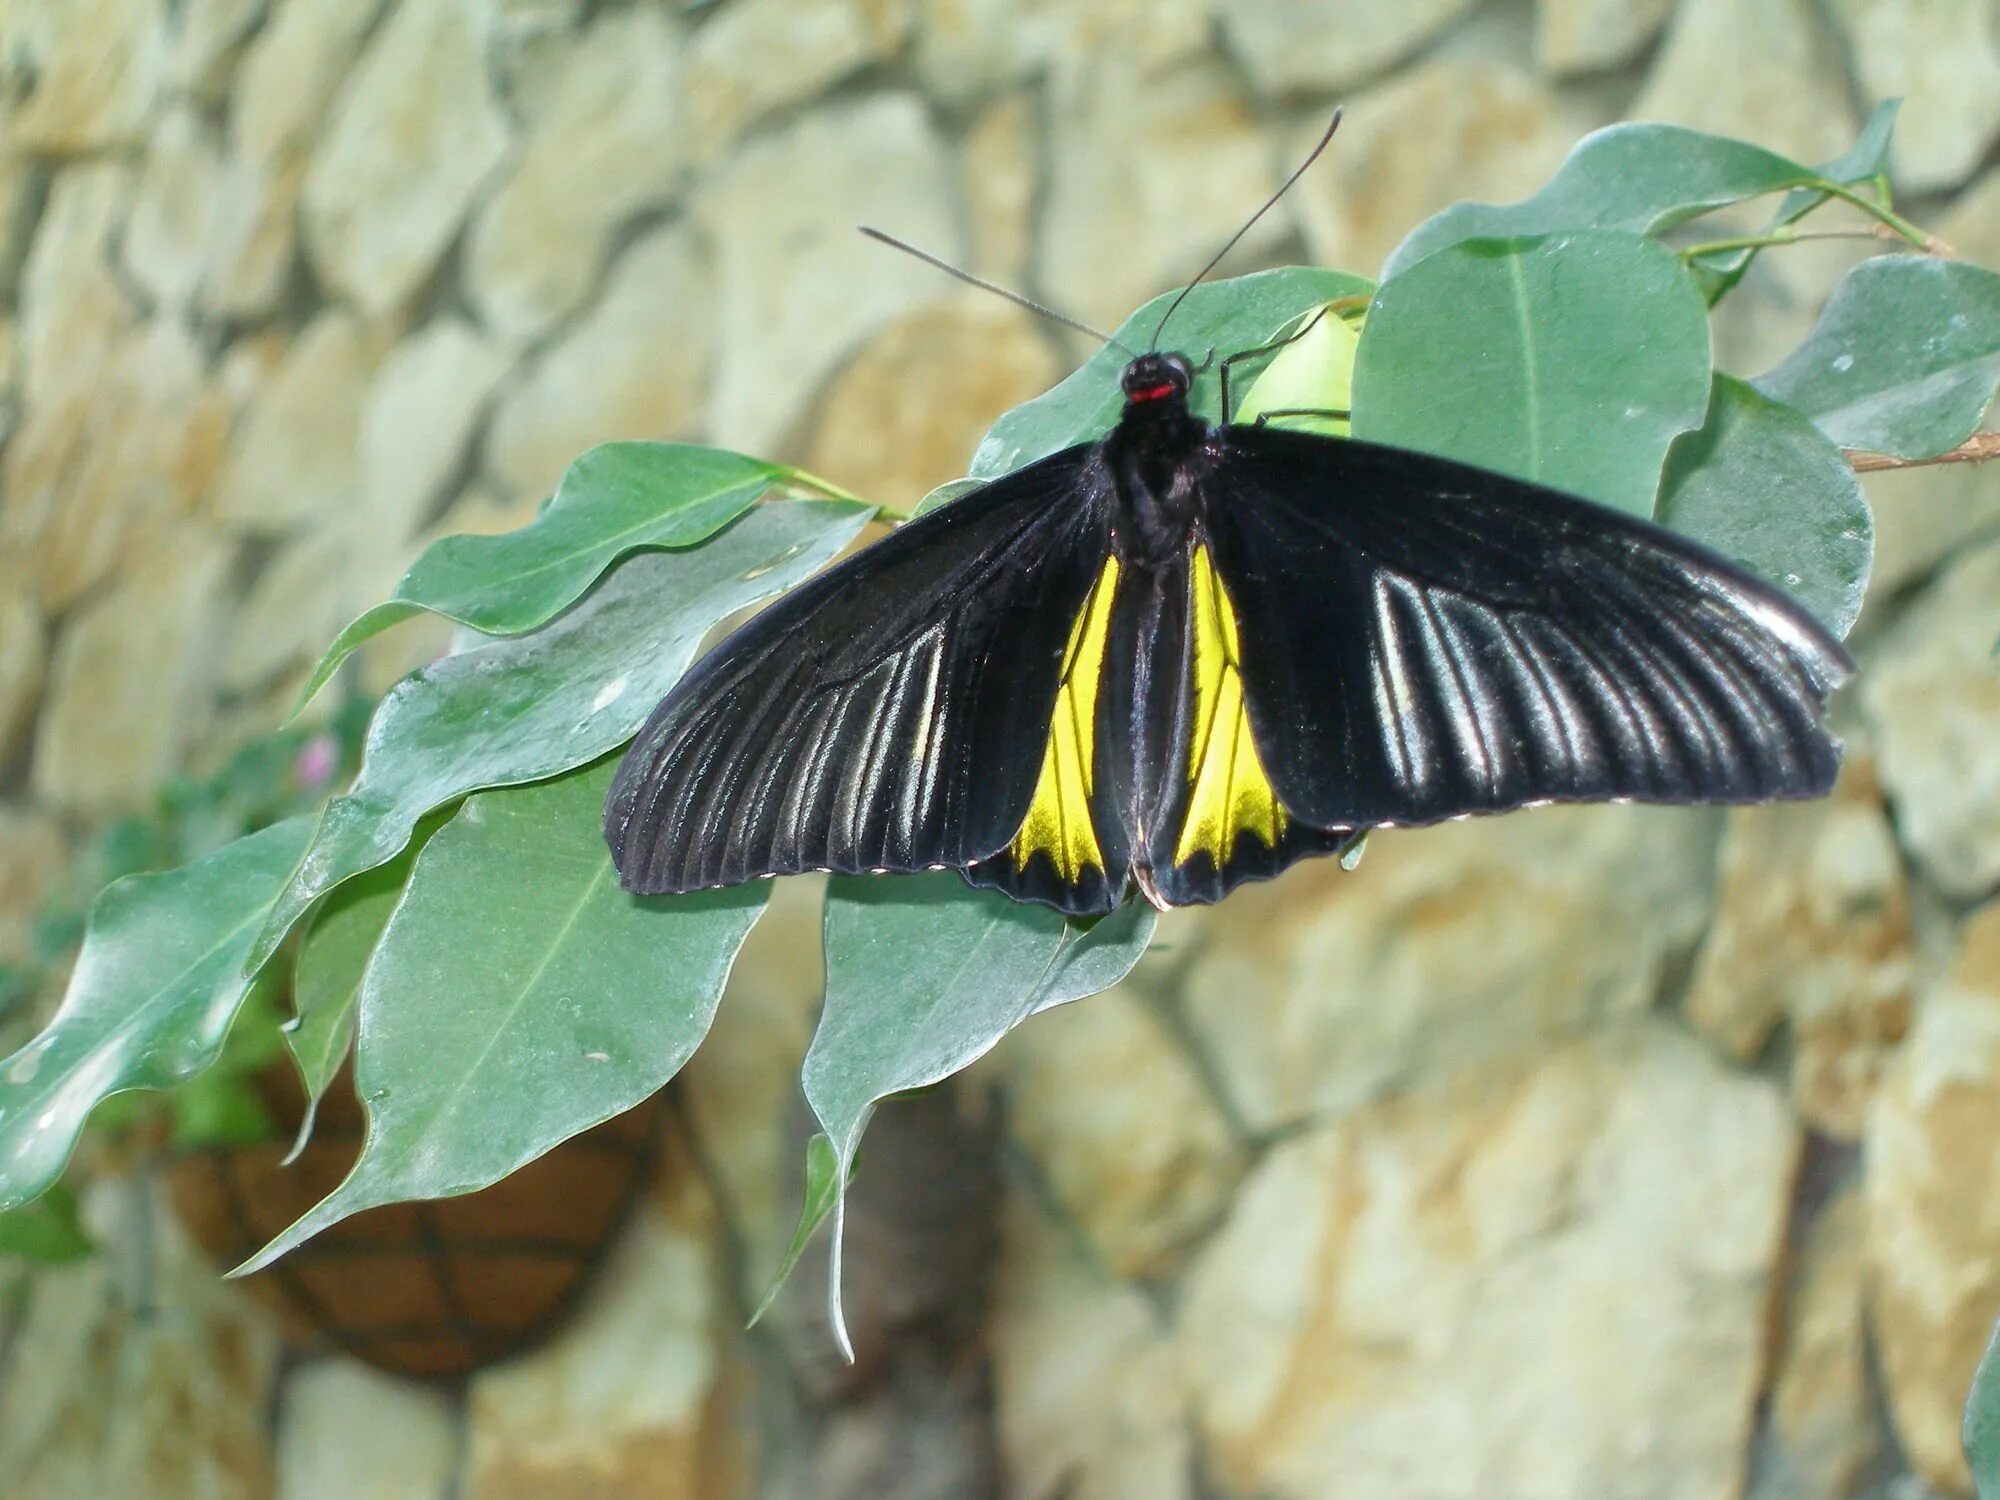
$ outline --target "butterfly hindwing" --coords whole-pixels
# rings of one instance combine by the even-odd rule
[[[1111,765],[1119,752],[1106,710],[1111,674],[1129,669],[1125,658],[1112,650],[1112,623],[1118,604],[1122,569],[1115,557],[1105,556],[1085,601],[1073,615],[1033,792],[1009,842],[991,856],[967,868],[966,877],[974,884],[1078,914],[1108,911],[1122,895],[1130,859],[1108,782]]]
[[[1169,905],[1214,902],[1244,880],[1269,878],[1304,856],[1337,852],[1353,838],[1353,829],[1323,829],[1295,818],[1272,782],[1252,726],[1244,659],[1261,644],[1245,641],[1235,597],[1240,588],[1224,577],[1205,538],[1197,535],[1169,587],[1185,612],[1162,632],[1181,642],[1171,686],[1175,730],[1164,738],[1169,774],[1161,781],[1146,878],[1151,893]]]
[[[1826,698],[1852,669],[1842,647],[1792,601],[1707,549],[1613,510],[1432,456],[1267,428],[1226,428],[1210,514],[1219,573],[1234,585],[1249,717],[1269,775],[1291,816],[1323,828],[1419,823],[1547,801],[1741,802],[1824,794],[1838,770],[1838,746],[1822,725]]]
[[[913,522],[782,598],[705,656],[656,709],[622,764],[606,808],[606,831],[623,884],[636,892],[679,891],[804,870],[901,871],[973,864],[1008,845],[1026,818],[1044,759],[1066,653],[1108,555],[1106,505],[1089,449],[1079,447],[1043,460]]]

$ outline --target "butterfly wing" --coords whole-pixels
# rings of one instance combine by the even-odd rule
[[[902,871],[971,864],[1001,851],[1015,835],[1035,794],[1068,645],[1109,549],[1105,481],[1089,447],[1048,457],[909,524],[770,605],[704,657],[658,706],[625,757],[605,807],[605,830],[623,886],[642,893],[676,892],[803,870]]]
[[[1130,600],[1119,561],[1105,554],[1109,534],[1098,545],[1098,572],[1080,608],[1074,609],[1057,676],[1053,708],[1041,717],[1042,732],[1033,789],[1007,843],[963,871],[970,883],[1077,915],[1109,912],[1122,897],[1132,859],[1116,796],[1122,768],[1130,763],[1131,743],[1115,710],[1132,675],[1132,644],[1114,623],[1129,616]]]
[[[1136,872],[1145,894],[1163,907],[1214,902],[1245,880],[1270,878],[1304,856],[1339,852],[1359,836],[1355,829],[1319,827],[1294,817],[1272,783],[1251,724],[1245,670],[1247,646],[1235,595],[1241,591],[1224,580],[1207,539],[1199,534],[1158,580],[1156,611],[1146,627],[1159,658],[1153,681],[1136,685],[1151,712],[1136,716],[1150,724],[1139,755],[1147,848]]]
[[[1826,698],[1853,670],[1843,648],[1793,601],[1716,554],[1654,525],[1557,492],[1424,454],[1270,428],[1226,428],[1209,513],[1216,564],[1239,609],[1248,714],[1270,778],[1291,815],[1326,829],[1429,822],[1545,801],[1746,802],[1824,794],[1838,773],[1839,747],[1823,726]]]

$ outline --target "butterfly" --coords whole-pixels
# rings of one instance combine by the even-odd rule
[[[676,892],[807,870],[901,872],[957,867],[971,883],[1076,914],[1108,912],[1132,885],[1157,907],[1212,902],[1305,856],[1341,852],[1368,828],[1418,825],[1556,801],[1751,802],[1825,794],[1837,774],[1840,749],[1823,724],[1828,696],[1853,670],[1841,645],[1791,599],[1719,555],[1651,523],[1526,481],[1417,452],[1263,424],[1209,424],[1188,408],[1194,366],[1180,353],[1143,353],[1123,371],[1123,412],[1108,435],[1029,464],[913,521],[779,600],[708,653],[659,705],[626,755],[608,799],[604,825],[622,883],[633,892]]]
[[[703,657],[658,706],[624,757],[605,806],[604,831],[625,889],[667,894],[810,870],[889,873],[956,867],[971,883],[1077,915],[1108,912],[1134,887],[1158,908],[1210,902],[1310,855],[1346,853],[1368,831],[1556,802],[1740,803],[1824,795],[1839,770],[1839,746],[1824,726],[1827,698],[1854,670],[1841,645],[1791,599],[1719,555],[1651,523],[1533,483],[1419,452],[1228,418],[1228,367],[1256,349],[1223,360],[1221,425],[1190,411],[1195,366],[1157,345],[1176,307],[1327,147],[1339,112],[1315,149],[1174,301],[1122,375],[1123,409],[1109,433],[1024,466],[916,519],[775,602]],[[864,232],[1088,334],[1093,330],[870,229]]]

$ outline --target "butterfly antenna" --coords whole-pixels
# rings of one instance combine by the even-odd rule
[[[1043,317],[1073,329],[1118,349],[1130,358],[1137,356],[1120,341],[1113,337],[1009,289],[982,278],[882,231],[864,225],[858,227],[863,235],[914,257],[966,283],[997,295]]]
[[[1149,350],[1157,350],[1166,325],[1189,293],[1211,273],[1259,220],[1282,198],[1324,152],[1341,123],[1342,109],[1336,108],[1330,122],[1322,136],[1304,160],[1285,180],[1266,202],[1256,210],[1172,302],[1156,327]]]

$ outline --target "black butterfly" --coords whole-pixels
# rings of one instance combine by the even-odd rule
[[[918,519],[776,602],[704,657],[658,706],[623,761],[604,814],[620,881],[636,893],[676,892],[807,870],[901,872],[958,867],[972,883],[1079,914],[1109,911],[1132,883],[1159,907],[1216,901],[1239,883],[1351,845],[1363,831],[1558,801],[1747,802],[1825,794],[1838,771],[1839,749],[1822,724],[1827,697],[1853,670],[1841,645],[1790,599],[1718,555],[1659,527],[1543,487],[1430,455],[1263,425],[1209,424],[1188,410],[1194,367],[1179,353],[1143,353],[1124,369],[1121,419],[1105,438],[1045,457]]]
[[[1524,481],[1415,452],[1260,425],[1210,425],[1189,412],[1190,362],[1172,353],[1139,356],[1124,371],[1124,413],[1108,436],[1035,462],[915,521],[773,604],[706,656],[658,707],[625,758],[606,807],[606,831],[623,885],[638,892],[681,891],[806,870],[902,872],[956,866],[973,882],[1078,914],[1110,910],[1131,882],[1159,906],[1207,902],[1308,855],[1337,851],[1360,831],[1557,801],[1746,802],[1824,794],[1837,774],[1838,746],[1822,726],[1826,697],[1852,670],[1844,649],[1795,603],[1724,559],[1659,527]]]

